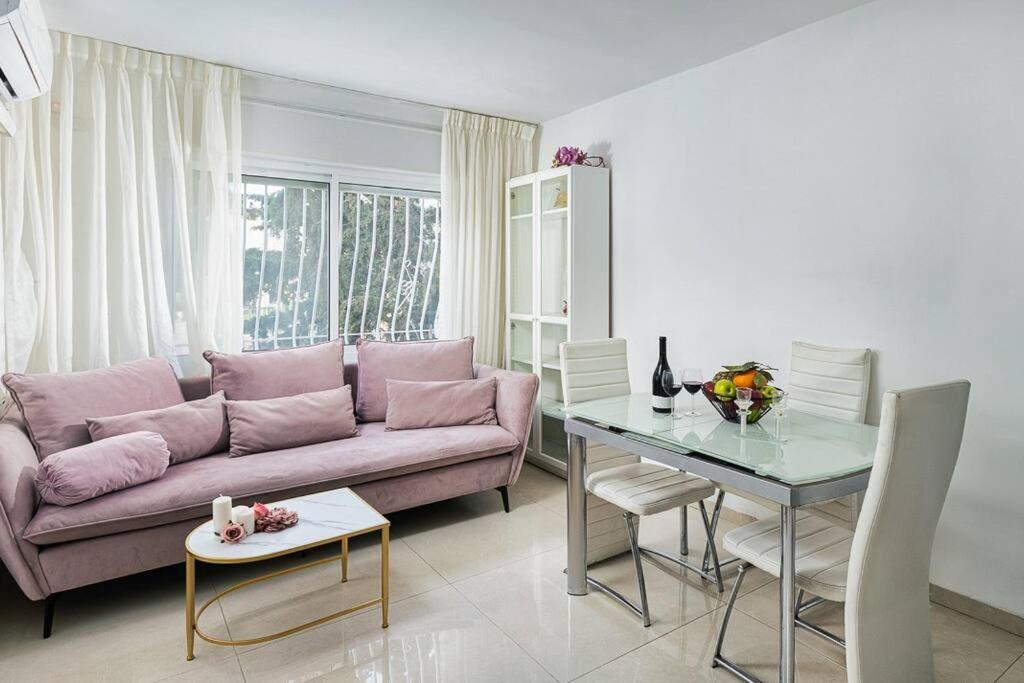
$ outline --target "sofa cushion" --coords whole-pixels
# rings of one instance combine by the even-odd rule
[[[405,342],[364,341],[358,345],[358,365],[359,387],[356,398],[356,413],[360,420],[366,422],[382,421],[386,419],[387,405],[386,379],[418,381],[470,380],[474,378],[473,357],[473,336],[457,340]]]
[[[220,494],[231,496],[237,504],[273,500],[411,473],[514,451],[519,445],[518,439],[498,425],[476,425],[387,432],[383,423],[363,424],[360,437],[256,454],[241,458],[229,458],[226,452],[169,467],[163,477],[155,481],[66,508],[43,504],[25,530],[24,537],[39,546],[211,516],[211,501]]]
[[[184,399],[175,374],[169,362],[158,358],[150,358],[88,371],[52,374],[24,374],[8,373],[3,376],[3,383],[12,393],[18,405],[39,458],[64,450],[89,443],[91,439],[85,420],[89,417],[104,417],[137,411],[163,408],[183,403]]]
[[[170,464],[176,464],[222,451],[228,447],[228,428],[223,391],[211,396],[162,409],[134,412],[123,415],[86,419],[87,427],[93,440],[97,441],[124,434],[141,431],[156,432],[164,438],[170,453]]]
[[[386,380],[388,403],[385,425],[387,429],[394,430],[477,424],[497,424],[495,405],[497,379],[492,377],[487,379],[429,382],[413,382],[390,379]]]
[[[163,437],[155,432],[137,431],[90,443],[53,454],[42,461],[37,472],[35,483],[40,497],[49,505],[70,506],[161,478],[168,467],[170,458],[168,447]]]
[[[228,400],[259,400],[338,388],[344,385],[343,343],[340,339],[323,343],[290,349],[229,354],[207,350],[202,354],[211,366],[211,384],[213,393],[223,389]]]
[[[230,427],[230,455],[234,457],[343,439],[358,435],[356,424],[350,386],[328,390],[255,401],[226,401]]]

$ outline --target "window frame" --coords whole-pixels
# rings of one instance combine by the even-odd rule
[[[340,335],[340,281],[342,192],[350,191],[381,194],[391,193],[437,200],[440,209],[440,174],[435,174],[333,165],[320,165],[309,163],[293,163],[287,161],[264,165],[252,159],[243,159],[243,183],[252,178],[271,181],[328,183],[328,206],[329,226],[327,247],[329,259],[328,288],[329,340],[337,340]],[[443,239],[443,221],[440,234]],[[405,339],[393,343],[405,343]],[[241,257],[246,257],[244,248]]]

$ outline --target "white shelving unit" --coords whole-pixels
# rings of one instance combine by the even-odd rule
[[[542,382],[527,454],[529,461],[565,477],[567,455],[558,348],[561,341],[609,337],[609,176],[608,169],[574,166],[550,169],[512,179],[506,184],[506,331],[507,335],[506,368],[538,374]]]

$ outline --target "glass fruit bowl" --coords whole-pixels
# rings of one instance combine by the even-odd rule
[[[708,381],[703,384],[701,389],[703,394],[724,420],[736,423],[740,423],[740,413],[733,397],[718,396],[714,391],[715,381]],[[752,394],[753,402],[747,414],[747,425],[754,424],[771,411],[772,405],[772,400],[763,396],[761,392],[755,389]]]

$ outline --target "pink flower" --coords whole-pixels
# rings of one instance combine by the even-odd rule
[[[232,522],[230,522],[221,533],[221,538],[223,542],[232,544],[240,542],[246,537],[246,533],[242,525]]]
[[[288,510],[280,507],[271,508],[266,516],[257,521],[256,528],[257,532],[266,532],[270,533],[277,532],[294,525],[298,520],[298,516],[297,512]]]
[[[553,167],[583,164],[587,158],[587,154],[581,149],[577,147],[563,146],[556,151],[552,164]]]
[[[268,507],[261,503],[257,502],[252,506],[253,510],[255,519],[258,520],[266,517],[269,512]]]

